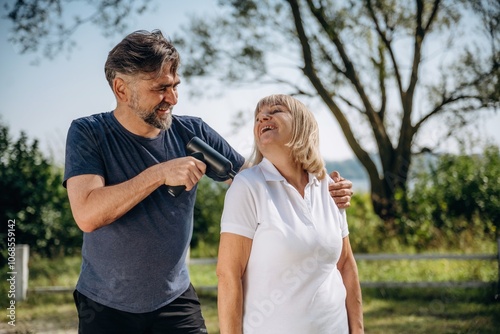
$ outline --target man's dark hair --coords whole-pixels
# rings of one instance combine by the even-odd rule
[[[151,32],[143,30],[139,30],[128,35],[117,45],[109,52],[105,67],[105,73],[108,84],[112,87],[114,79],[117,73],[129,75],[134,75],[142,73],[153,74],[159,74],[165,64],[170,63],[170,72],[175,74],[180,63],[180,57],[178,52],[171,42],[165,38],[160,30],[154,30]]]

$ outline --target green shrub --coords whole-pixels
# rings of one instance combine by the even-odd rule
[[[482,155],[442,155],[435,161],[428,164],[427,168],[421,168],[416,175],[414,184],[408,195],[408,205],[409,211],[401,221],[402,225],[406,227],[405,234],[414,237],[413,243],[421,241],[423,248],[431,244],[436,236],[451,243],[459,235],[473,234],[479,237],[483,236],[494,239],[500,225],[500,155],[498,147],[490,146],[485,149]]]
[[[0,190],[0,218],[2,222],[0,232],[0,260],[5,254],[7,226],[8,221],[15,222],[14,230],[16,244],[29,244],[31,251],[48,256],[67,254],[72,254],[80,249],[82,236],[72,217],[66,192],[62,185],[62,169],[55,166],[51,160],[43,155],[36,140],[30,141],[22,131],[17,140],[13,140],[9,132],[9,128],[0,123]]]
[[[194,210],[194,226],[193,235],[191,243],[192,251],[192,256],[197,257],[213,257],[217,255],[220,231],[220,223],[224,202],[225,194],[228,187],[225,183],[215,182],[207,177],[203,177],[200,181],[198,185],[197,195]]]

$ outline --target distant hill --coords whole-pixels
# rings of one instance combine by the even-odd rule
[[[336,161],[325,161],[326,167],[328,172],[331,172],[335,170],[340,172],[341,176],[353,182],[353,187],[355,191],[360,191],[367,192],[370,188],[370,183],[368,175],[359,160],[355,158]],[[438,162],[439,155],[433,154],[424,154],[413,157],[412,168],[428,170],[434,165]],[[379,160],[374,157],[374,162],[379,165]],[[411,187],[411,179],[409,184]]]
[[[364,179],[368,180],[368,175],[359,160],[354,158],[350,159],[338,161],[325,161],[326,167],[329,172],[331,172],[335,170],[339,171],[342,176],[347,179],[353,179],[360,180]]]
[[[331,172],[335,170],[339,172],[341,176],[353,182],[353,188],[355,192],[368,192],[370,188],[370,184],[368,176],[364,168],[358,159],[352,158],[354,159],[350,159],[338,161],[325,161],[326,167],[328,172]]]

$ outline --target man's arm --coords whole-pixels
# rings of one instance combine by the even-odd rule
[[[160,186],[164,184],[173,185],[184,185],[189,192],[205,173],[206,165],[202,162],[192,157],[184,157],[155,165],[145,170],[132,179],[116,185],[105,186],[104,178],[98,175],[85,174],[72,177],[67,180],[67,190],[73,216],[80,229],[85,232],[91,232],[115,221],[126,213]]]

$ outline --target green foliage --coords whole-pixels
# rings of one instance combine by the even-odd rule
[[[199,256],[216,256],[217,248],[219,240],[221,215],[222,213],[227,185],[224,183],[214,182],[206,177],[203,177],[198,184],[197,196],[194,211],[194,229],[191,243],[191,247],[196,248]]]
[[[381,251],[384,247],[381,241],[385,239],[384,233],[379,228],[384,225],[382,220],[374,213],[370,199],[370,195],[366,193],[367,194],[355,194],[351,200],[351,207],[346,210],[347,219],[350,233],[349,236],[350,242],[354,253],[369,253]]]
[[[15,219],[15,238],[16,244],[29,244],[32,251],[45,255],[66,254],[71,253],[81,245],[81,234],[72,218],[66,192],[62,186],[62,170],[53,166],[50,160],[43,156],[36,140],[30,142],[22,131],[17,141],[11,138],[8,127],[0,123],[0,187],[2,191],[0,195],[1,236],[0,247],[3,251],[6,246],[7,221]]]
[[[490,146],[485,149],[482,155],[442,155],[435,163],[431,163],[428,168],[424,168],[417,174],[415,183],[411,190],[408,198],[410,211],[405,219],[408,226],[415,225],[421,231],[425,230],[426,237],[431,238],[432,227],[438,230],[449,238],[459,233],[470,231],[481,234],[493,234],[499,230],[500,226],[500,153],[498,147]]]

